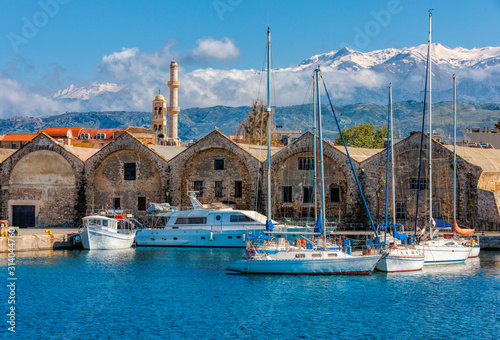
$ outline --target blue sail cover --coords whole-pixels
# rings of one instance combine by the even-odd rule
[[[314,232],[317,233],[322,234],[323,232],[321,224],[321,212],[318,216],[317,220],[315,224]]]
[[[271,220],[267,220],[266,223],[266,231],[271,232],[272,232],[274,228],[273,224]]]
[[[445,222],[437,219],[433,219],[435,220],[435,227],[438,228],[450,228],[452,227],[452,223]]]
[[[407,234],[401,233],[401,234],[397,232],[396,225],[393,225],[393,234],[394,238],[398,239],[403,243],[401,244],[406,244],[407,236],[408,238]]]

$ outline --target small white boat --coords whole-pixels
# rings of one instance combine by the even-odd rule
[[[83,229],[80,235],[82,244],[84,249],[95,250],[121,249],[130,248],[134,241],[136,230],[129,227],[130,221],[127,220],[125,215],[117,215],[113,218],[101,215],[91,215],[83,218]]]
[[[413,246],[400,246],[388,248],[386,255],[382,257],[380,261],[376,264],[376,269],[381,271],[390,273],[393,272],[398,272],[415,271],[422,270],[424,263],[425,258],[423,254]]]
[[[279,248],[279,241],[273,237],[260,235],[248,238],[247,257],[231,264],[226,270],[231,272],[235,272],[247,274],[285,274],[308,275],[370,275],[381,256],[380,254],[372,255],[351,255],[339,250],[328,250],[298,249],[295,247],[292,249],[281,251],[274,250]],[[251,242],[255,239],[266,239],[267,242],[266,247],[273,250],[272,252],[261,252],[262,248],[257,247]],[[269,242],[276,242],[276,247],[269,246]]]
[[[424,253],[425,259],[424,265],[436,265],[447,264],[462,263],[469,257],[472,247],[468,247],[455,240],[440,237],[420,242],[416,247],[416,248]]]

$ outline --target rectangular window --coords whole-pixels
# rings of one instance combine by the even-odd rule
[[[312,187],[303,187],[303,203],[312,203],[313,201],[313,192]]]
[[[186,218],[182,217],[178,218],[177,219],[175,223],[176,224],[206,224],[206,217],[194,217]]]
[[[138,210],[141,211],[145,211],[146,209],[146,197],[138,197]]]
[[[418,189],[418,178],[410,178],[409,181],[410,181],[409,186],[410,184],[410,189]],[[420,190],[424,190],[428,189],[428,182],[426,178],[421,178],[420,183]]]
[[[245,215],[230,215],[230,222],[252,222],[255,221],[251,218]]]
[[[224,159],[215,159],[214,162],[214,170],[224,170]]]
[[[441,203],[439,202],[433,202],[432,207],[433,212],[432,213],[433,217],[437,219],[442,219],[441,212]]]
[[[313,170],[314,168],[314,158],[312,157],[299,157],[298,162],[298,170]]]
[[[203,197],[203,181],[194,181],[194,191],[196,191],[196,197]]]
[[[331,185],[333,186],[330,186],[330,203],[340,203],[340,187]]]
[[[235,181],[235,192],[234,197],[237,198],[242,198],[242,181]]]
[[[292,203],[292,187],[290,186],[284,186],[283,188],[282,186],[283,194],[283,203]]]
[[[406,219],[406,215],[407,207],[406,203],[400,202],[396,202],[396,219]]]
[[[215,197],[223,197],[222,182],[223,181],[216,181],[215,184]]]
[[[127,180],[136,180],[136,163],[124,163],[124,179]]]
[[[121,205],[120,198],[118,197],[116,198],[114,198],[114,209],[120,209]]]

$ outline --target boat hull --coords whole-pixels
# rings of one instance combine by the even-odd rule
[[[134,241],[135,235],[135,231],[129,231],[129,233],[113,232],[107,230],[101,229],[85,228],[80,235],[82,243],[83,249],[94,250],[100,250],[123,249],[130,248]]]
[[[393,272],[397,272],[418,271],[423,269],[424,263],[424,257],[407,257],[400,255],[388,255],[382,258],[376,265],[376,269],[380,271],[389,273]]]
[[[245,248],[248,236],[257,235],[261,234],[266,231],[263,229],[243,229],[231,228],[210,230],[212,229],[194,228],[190,229],[186,228],[173,229],[169,228],[163,229],[141,229],[136,232],[136,240],[137,246],[164,247],[198,247],[221,248]],[[292,241],[300,234],[300,230],[297,230],[297,234],[288,234],[288,239]],[[275,235],[279,238],[279,230]],[[287,232],[294,232],[294,230],[289,231]]]
[[[480,250],[480,246],[476,244],[476,245],[473,246],[468,257],[470,258],[474,258],[479,256]]]
[[[318,260],[296,260],[252,260],[244,259],[237,261],[229,266],[227,270],[231,272],[236,272],[248,274],[279,274],[302,275],[370,275],[378,261],[380,260],[381,255],[369,255],[367,256],[354,256],[345,258]]]
[[[471,251],[471,247],[469,247],[458,245],[454,246],[438,245],[432,245],[425,244],[419,245],[416,248],[423,252],[425,259],[424,265],[442,265],[449,264],[462,263],[468,258]]]

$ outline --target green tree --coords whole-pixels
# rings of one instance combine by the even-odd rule
[[[254,100],[252,104],[252,111],[248,113],[246,117],[244,122],[240,122],[237,132],[237,136],[243,136],[245,142],[252,144],[258,144],[267,145],[267,140],[268,114],[265,110],[266,105],[263,101],[259,100]],[[282,145],[280,141],[275,137],[273,135],[271,145],[276,146]]]
[[[357,125],[347,129],[343,129],[342,131],[345,141],[348,146],[367,148],[382,148],[383,144],[384,138],[387,138],[387,134],[388,130],[386,125],[380,125],[377,130],[372,123],[362,123],[364,124]],[[342,140],[340,134],[337,134],[337,137],[334,144],[342,145]]]
[[[499,129],[500,131],[500,119],[495,125],[495,129]]]

